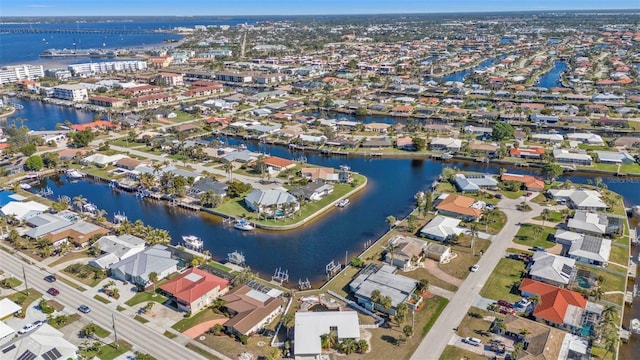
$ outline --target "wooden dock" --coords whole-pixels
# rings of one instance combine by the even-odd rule
[[[625,304],[632,305],[633,301],[633,293],[630,291],[626,291],[625,294],[624,298]]]

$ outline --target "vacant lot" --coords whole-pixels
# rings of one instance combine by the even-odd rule
[[[521,297],[517,292],[517,288],[520,283],[522,274],[525,268],[524,262],[517,260],[503,258],[500,261],[487,281],[480,293],[480,295],[486,298],[497,300],[504,299],[513,302],[520,301]]]
[[[556,245],[556,242],[550,241],[551,235],[555,234],[556,229],[551,227],[529,224],[523,224],[518,232],[515,237],[513,241],[515,243],[532,247],[539,246],[545,248],[550,248]]]

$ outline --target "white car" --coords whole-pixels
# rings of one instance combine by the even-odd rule
[[[18,331],[18,334],[24,334],[38,327],[38,325],[30,323],[28,324],[26,324],[23,328]]]
[[[470,270],[471,272],[475,272],[479,269],[479,265],[477,264],[476,264],[472,266]]]

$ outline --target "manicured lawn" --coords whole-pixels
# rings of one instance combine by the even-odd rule
[[[105,304],[107,304],[111,303],[111,301],[99,295],[95,295],[94,298],[95,299]]]
[[[82,258],[91,257],[88,253],[88,251],[84,250],[86,251],[70,252],[54,261],[49,266],[53,267],[60,264],[77,259]]]
[[[143,291],[145,292],[140,292],[133,296],[133,297],[124,303],[129,306],[134,306],[143,302],[152,301],[160,303],[164,303],[167,299],[167,298],[159,294],[155,294],[151,292]]]
[[[232,271],[233,270],[215,261],[210,261],[206,263],[213,267],[228,273],[231,273]]]
[[[514,243],[529,246],[531,247],[538,246],[546,248],[550,248],[556,245],[556,243],[548,240],[552,234],[555,234],[556,229],[551,227],[537,225],[527,224],[523,224],[520,228],[513,241]],[[541,233],[536,234],[534,229],[539,228]]]
[[[616,263],[621,265],[628,266],[629,258],[629,249],[625,247],[623,247],[612,245],[611,247],[611,251],[609,261],[612,262]],[[618,267],[617,267],[613,269],[620,268]]]
[[[438,287],[451,291],[456,291],[458,290],[457,286],[451,284],[442,280],[434,275],[430,273],[424,268],[420,268],[413,271],[402,274],[417,280],[423,279],[427,279],[430,285]]]
[[[223,316],[213,312],[213,309],[207,308],[188,318],[185,318],[175,323],[172,327],[175,331],[183,332],[196,325],[206,321],[217,319],[221,318]]]
[[[557,223],[563,221],[564,217],[561,211],[550,211],[547,216],[547,217],[546,221],[551,222]],[[533,218],[537,220],[543,221],[543,216],[541,215]]]
[[[68,317],[65,323],[49,322],[51,326],[57,329],[60,329],[80,319],[80,315],[76,313],[68,315],[63,315]]]
[[[485,356],[472,352],[462,349],[453,345],[447,345],[443,352],[440,356],[440,360],[460,359],[473,360],[483,360],[487,359]]]
[[[484,252],[489,246],[492,243],[488,240],[476,238],[474,248],[475,246],[475,255],[473,255],[470,246],[470,237],[467,235],[464,236],[464,241],[459,241],[459,245],[452,246],[452,251],[459,255],[448,264],[439,264],[438,267],[448,274],[460,279],[465,279],[468,275],[472,266],[477,263],[480,258],[480,251]]]
[[[454,185],[453,185],[447,181],[443,181],[438,184],[438,185],[435,190],[435,192],[440,193],[456,193],[457,191]]]
[[[435,296],[432,298],[426,300],[427,304],[422,311],[429,315],[429,319],[426,324],[422,328],[422,337],[426,336],[440,315],[444,310],[449,302],[447,299]],[[417,332],[417,328],[415,331]]]
[[[116,350],[115,343],[113,343],[102,346],[95,356],[102,360],[112,360],[129,351],[132,347],[132,345],[122,340],[118,341],[119,346]],[[92,358],[91,356],[86,358]]]
[[[484,309],[480,309],[475,307],[471,307],[458,327],[457,335],[464,337],[473,337],[481,339],[485,343],[491,339],[489,332],[491,322],[483,319],[483,316],[504,317],[497,313],[490,312]],[[472,317],[471,314],[477,315]]]
[[[501,190],[500,193],[504,195],[506,197],[510,199],[517,199],[525,193],[525,191],[521,190],[513,191]]]
[[[525,266],[524,262],[517,260],[505,258],[500,260],[498,264],[484,286],[480,293],[480,295],[486,298],[497,300],[503,299],[514,302],[520,300],[521,296],[517,292],[517,287],[520,283],[522,274],[525,270]]]
[[[505,224],[507,219],[506,220],[506,215],[503,211],[497,210],[496,211],[497,216],[488,225],[487,233],[492,234],[496,234],[501,231]],[[480,226],[479,230],[484,232],[485,228],[486,227]],[[483,219],[479,221],[482,223]]]
[[[530,251],[523,250],[515,248],[507,248],[506,251],[508,253],[516,254],[520,254],[533,255],[534,252]]]
[[[25,315],[26,310],[30,304],[40,298],[43,295],[37,291],[33,289],[29,289],[29,294],[27,295],[25,291],[21,291],[11,294],[6,297],[13,301],[22,306],[22,311]]]
[[[63,270],[66,274],[80,282],[84,284],[89,286],[94,287],[99,284],[102,280],[106,278],[106,274],[103,272],[98,272],[96,268],[92,267],[87,264],[73,264],[68,266]]]
[[[95,335],[100,338],[105,338],[111,334],[111,332],[105,329],[94,323],[95,329]]]
[[[19,286],[22,285],[23,282],[16,278],[12,277],[3,280],[4,284],[7,288],[14,288]]]

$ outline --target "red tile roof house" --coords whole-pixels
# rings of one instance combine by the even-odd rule
[[[557,287],[527,278],[523,280],[519,288],[522,296],[528,297],[537,295],[541,301],[536,305],[532,315],[538,320],[552,326],[574,332],[582,330],[584,326],[589,326],[588,323],[597,324],[603,310],[602,306],[588,301],[583,295],[577,292]]]
[[[225,309],[234,316],[224,324],[227,331],[243,335],[250,335],[259,331],[275,319],[283,310],[284,302],[279,296],[272,296],[254,289],[246,285],[234,289],[226,295],[220,298],[226,302]]]
[[[229,289],[229,281],[197,268],[191,268],[180,276],[166,283],[159,288],[174,301],[175,301],[179,310],[194,314],[211,304],[219,297],[227,293]]]
[[[501,181],[515,181],[519,182],[523,184],[527,190],[534,191],[543,191],[545,185],[543,180],[530,175],[523,175],[517,174],[503,173],[501,176]]]
[[[281,171],[287,169],[292,168],[296,166],[296,162],[294,161],[278,157],[272,156],[264,159],[263,158],[263,163],[267,166],[271,167],[274,171]]]

